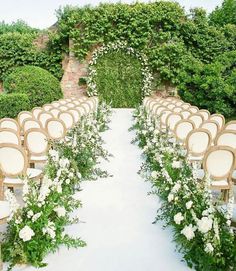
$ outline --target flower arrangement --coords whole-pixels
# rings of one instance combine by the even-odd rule
[[[143,97],[148,96],[151,94],[151,89],[152,81],[153,79],[152,74],[148,66],[148,59],[146,55],[140,53],[133,49],[134,48],[129,47],[127,43],[123,41],[117,41],[117,42],[105,44],[100,47],[93,52],[91,61],[89,62],[88,73],[87,81],[88,89],[88,95],[91,96],[97,96],[98,94],[96,82],[96,64],[99,58],[108,53],[109,52],[122,50],[126,52],[127,54],[135,56],[136,58],[140,60],[141,66],[141,70],[143,78],[142,85],[142,93]]]
[[[184,258],[189,266],[202,271],[215,270],[219,271],[228,270],[235,270],[236,262],[236,237],[230,225],[231,225],[233,196],[231,195],[227,208],[222,208],[219,204],[219,200],[214,201],[210,187],[210,179],[207,175],[204,182],[198,182],[196,175],[197,167],[191,165],[187,158],[185,149],[175,141],[168,132],[161,132],[159,128],[159,121],[151,118],[145,110],[142,105],[136,111],[134,115],[136,121],[132,129],[136,129],[136,138],[132,141],[137,143],[143,150],[144,161],[139,173],[153,184],[153,193],[159,196],[162,200],[162,205],[157,214],[156,221],[165,221],[165,226],[171,226],[174,231],[174,238],[180,251],[184,254]]]
[[[68,235],[65,230],[66,226],[73,223],[78,222],[78,216],[71,217],[72,211],[77,210],[81,205],[78,196],[79,186],[81,181],[95,179],[98,177],[105,177],[109,174],[96,166],[101,158],[108,159],[109,153],[102,146],[103,142],[99,133],[97,122],[97,114],[82,117],[78,125],[69,131],[65,139],[51,142],[52,148],[49,150],[47,163],[44,169],[44,175],[41,184],[28,179],[24,179],[22,195],[23,199],[23,207],[20,207],[12,191],[6,190],[5,194],[6,200],[10,201],[11,213],[8,223],[7,231],[3,239],[2,250],[3,260],[10,263],[9,270],[17,264],[25,263],[30,264],[36,267],[41,267],[46,265],[43,261],[44,257],[50,252],[56,251],[61,244],[71,247],[82,247],[87,244],[79,238],[73,238]],[[104,121],[107,118],[103,117]]]

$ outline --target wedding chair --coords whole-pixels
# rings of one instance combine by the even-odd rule
[[[177,105],[175,106],[181,107],[183,107],[181,106],[185,103],[181,100],[177,100],[175,104]]]
[[[68,112],[69,112],[73,115],[75,124],[79,122],[81,116],[79,111],[75,108],[71,109],[69,109]]]
[[[162,104],[162,105],[167,107],[171,102],[167,101],[164,101]]]
[[[171,110],[176,113],[178,113],[182,112],[183,108],[179,106],[176,107]]]
[[[181,107],[185,110],[187,110],[192,106],[188,103],[184,103],[179,107]]]
[[[223,130],[219,133],[218,133],[215,139],[215,145],[218,146],[227,146],[232,148],[236,150],[236,131],[232,130]]]
[[[234,120],[235,121],[231,121],[225,124],[224,129],[227,130],[232,130],[236,131],[236,121]]]
[[[19,123],[15,120],[11,118],[2,118],[4,119],[0,119],[0,128],[8,128],[12,129],[16,131],[16,133],[20,135],[20,128]]]
[[[27,111],[23,111],[19,113],[17,117],[18,122],[21,128],[22,128],[22,124],[25,119],[34,117],[32,113],[32,112]]]
[[[154,113],[156,110],[156,108],[162,106],[160,103],[157,102],[153,104],[152,105],[147,111],[151,114],[155,114]]]
[[[201,114],[195,113],[194,113],[190,115],[188,119],[193,121],[195,123],[195,127],[197,128],[201,127],[200,126],[204,121],[204,120]]]
[[[179,113],[182,115],[183,119],[188,119],[190,115],[191,115],[193,114],[189,111],[187,110],[183,110]]]
[[[76,105],[72,102],[70,102],[65,105],[70,109],[75,107]]]
[[[57,118],[59,114],[62,110],[61,110],[58,108],[54,108],[49,111],[53,116],[53,117]]]
[[[45,111],[43,111],[38,115],[38,119],[40,123],[41,123],[43,128],[45,128],[46,121],[50,118],[54,117],[53,116],[53,115],[52,113],[48,111],[49,112]]]
[[[86,102],[83,102],[83,104],[82,102],[80,106],[84,108],[86,112],[86,114],[89,114],[90,113],[92,109],[90,104]]]
[[[204,120],[204,121],[208,120],[210,116],[210,112],[209,111],[204,109],[201,109],[197,112],[200,114],[201,114]]]
[[[171,113],[167,116],[166,121],[166,127],[169,128],[170,132],[173,132],[177,123],[183,119],[182,115],[179,113]]]
[[[197,162],[202,161],[203,157],[207,150],[210,146],[212,141],[211,135],[209,131],[205,129],[199,128],[191,131],[188,135],[186,139],[186,146],[189,160],[191,161],[189,162]]]
[[[161,113],[160,120],[160,124],[161,128],[163,131],[167,128],[166,125],[166,121],[168,116],[172,113],[173,113],[171,110],[167,109],[165,111],[164,109]]]
[[[203,169],[198,169],[198,177],[201,181],[208,175],[211,180],[211,189],[224,191],[224,200],[227,201],[229,197],[229,190],[233,188],[232,179],[232,173],[235,166],[235,152],[233,148],[225,146],[212,146],[206,153],[203,160]]]
[[[33,118],[27,118],[23,121],[22,126],[22,130],[24,135],[25,134],[27,130],[34,128],[38,128],[43,129],[42,125],[37,119]]]
[[[51,118],[46,121],[46,131],[50,139],[55,140],[59,140],[65,138],[66,134],[66,130],[67,130],[65,125],[63,121],[57,118]]]
[[[3,186],[12,188],[21,187],[23,186],[23,182],[21,178],[19,177],[23,177],[22,178],[26,176],[31,179],[38,180],[40,180],[42,176],[42,170],[33,168],[28,168],[28,159],[26,151],[20,146],[13,144],[9,144],[4,143],[0,144],[0,166],[3,177]]]
[[[219,114],[214,114],[212,115],[211,115],[209,119],[212,120],[216,121],[217,123],[218,121],[219,127],[221,129],[224,127],[225,123],[225,119],[223,115]]]
[[[59,113],[58,118],[63,121],[65,125],[67,130],[71,129],[73,126],[75,122],[72,113],[71,113],[67,111],[63,111]]]
[[[162,111],[167,110],[168,110],[168,108],[164,106],[160,105],[162,106],[157,107],[155,111],[154,110],[154,115],[158,116],[159,117],[161,115]]]
[[[55,107],[51,104],[44,104],[46,105],[42,105],[44,106],[42,107],[44,111],[49,111],[53,108]]]
[[[86,111],[84,107],[78,106],[76,107],[76,111],[77,109],[80,115],[81,116],[82,116],[86,115]]]
[[[65,105],[67,104],[63,105],[59,105],[61,106],[57,108],[62,111],[67,111],[69,108]]]
[[[43,129],[37,128],[33,128],[26,131],[25,137],[24,144],[28,154],[29,163],[34,164],[40,162],[40,163],[48,161],[47,160],[47,153],[49,149],[48,135]]]
[[[60,105],[64,105],[68,102],[66,100],[62,99],[58,101],[60,104]]]
[[[45,110],[42,109],[44,108],[38,107],[34,107],[31,112],[32,112],[33,116],[37,119],[38,119],[38,115]]]
[[[50,104],[55,108],[57,108],[61,106],[61,103],[59,101],[55,101]]]
[[[80,105],[81,102],[77,100],[75,100],[72,102],[76,105],[74,106]]]
[[[172,104],[168,104],[167,107],[168,109],[172,110],[177,106],[175,104],[171,103]]]
[[[183,119],[185,120],[180,120],[180,121],[176,123],[174,130],[174,135],[175,133],[176,138],[180,143],[185,144],[186,140],[187,137],[190,132],[196,128],[194,122],[190,120],[187,120]]]
[[[195,106],[191,106],[187,109],[194,114],[198,112],[199,110],[199,108]]]
[[[212,140],[213,141],[214,141],[216,137],[219,130],[220,130],[218,122],[217,122],[214,120],[206,120],[208,121],[204,121],[200,126],[200,128],[206,129],[210,132]]]
[[[0,143],[10,143],[15,144],[20,146],[21,144],[21,139],[18,133],[14,130],[10,128],[0,128]]]

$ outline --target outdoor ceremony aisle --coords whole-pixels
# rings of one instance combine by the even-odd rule
[[[175,250],[175,245],[172,241],[172,235],[171,230],[163,230],[160,223],[153,225],[152,222],[155,219],[156,211],[160,205],[156,196],[148,196],[147,194],[151,189],[151,185],[140,178],[137,172],[141,166],[140,149],[136,146],[130,143],[134,136],[134,132],[128,132],[129,127],[132,125],[132,110],[126,109],[118,109],[114,111],[110,125],[111,129],[104,133],[103,137],[106,143],[106,147],[114,156],[109,163],[105,163],[101,166],[112,174],[113,178],[105,179],[92,182],[83,182],[82,187],[83,191],[78,194],[84,206],[79,211],[81,223],[69,227],[67,230],[72,234],[80,237],[87,242],[87,246],[78,250],[74,249],[67,250],[63,246],[57,253],[49,255],[45,260],[49,265],[41,270],[60,271],[150,271],[156,270],[171,271],[180,271],[189,270],[185,263],[181,262],[181,256]],[[18,270],[34,270],[36,269],[27,267]]]

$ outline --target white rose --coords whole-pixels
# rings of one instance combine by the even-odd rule
[[[177,169],[181,167],[181,162],[179,161],[173,161],[172,164],[172,168],[176,168]]]
[[[214,250],[214,248],[211,243],[207,243],[204,250],[206,251],[204,252],[211,254]]]
[[[59,159],[59,153],[57,151],[53,150],[49,150],[49,153],[52,158],[54,161],[58,161]]]
[[[198,220],[197,225],[200,232],[205,233],[206,233],[212,229],[213,221],[211,218],[207,217],[202,217],[201,220]]]
[[[176,183],[172,189],[173,194],[174,193],[177,193],[181,187],[181,184],[180,183]]]
[[[186,208],[189,209],[192,207],[193,203],[191,200],[186,203]]]
[[[82,177],[80,172],[77,172],[77,176],[80,180],[81,178]]]
[[[181,225],[181,222],[184,218],[181,212],[177,213],[174,217],[174,219],[175,223],[179,225],[180,223]]]
[[[73,172],[70,172],[68,176],[69,178],[73,178],[74,176]]]
[[[156,171],[152,171],[151,176],[151,177],[155,179],[156,177],[157,179],[158,173]]]
[[[53,209],[55,210],[54,211],[57,213],[58,217],[64,217],[66,215],[66,211],[64,207],[57,207]]]
[[[32,217],[32,221],[35,222],[39,217],[40,219],[41,213],[41,212],[40,212],[36,214]]]
[[[186,240],[190,240],[194,238],[195,236],[194,230],[195,230],[193,226],[192,225],[192,224],[189,225],[184,227],[184,229],[180,232],[188,239]]]
[[[30,209],[27,213],[27,217],[30,218],[34,215],[33,211],[31,210]]]
[[[171,192],[168,196],[168,202],[169,202],[173,201],[174,197],[174,196]]]
[[[26,225],[25,227],[21,229],[19,233],[19,237],[25,242],[31,240],[31,239],[35,234],[33,230],[28,226]]]
[[[61,168],[67,168],[65,167],[69,166],[70,162],[67,158],[63,158],[59,160],[59,164]]]
[[[70,179],[66,179],[65,181],[67,185],[68,184],[70,183]]]

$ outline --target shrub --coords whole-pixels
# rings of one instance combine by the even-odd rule
[[[0,118],[9,117],[11,118],[15,118],[19,112],[25,110],[29,110],[30,108],[30,104],[28,96],[25,94],[17,93],[13,93],[15,94],[0,94],[0,109],[1,107],[0,114]]]
[[[8,93],[24,93],[28,95],[30,102],[30,107],[41,106],[52,101],[57,100],[63,96],[62,93],[59,80],[47,71],[39,67],[33,66],[24,66],[22,67],[18,67],[13,70],[11,74],[8,75],[4,81],[4,90]]]

